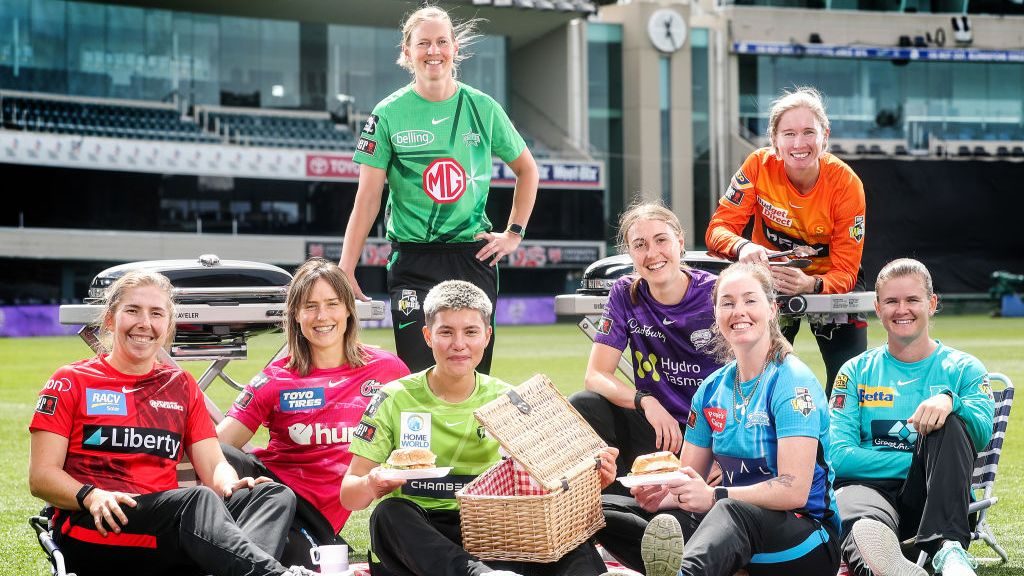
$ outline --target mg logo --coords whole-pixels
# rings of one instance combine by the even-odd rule
[[[441,158],[433,161],[423,173],[423,189],[436,203],[452,203],[458,200],[466,190],[466,173],[460,164],[452,158]]]

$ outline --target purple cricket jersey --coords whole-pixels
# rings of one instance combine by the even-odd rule
[[[638,302],[634,305],[630,299],[630,287],[636,276],[621,277],[610,290],[609,299],[597,328],[595,341],[623,351],[629,345],[637,390],[650,392],[683,425],[688,417],[692,397],[703,380],[721,366],[710,354],[711,327],[714,322],[712,290],[717,277],[710,273],[695,269],[686,269],[692,282],[683,300],[674,306],[662,305],[654,299],[646,282],[641,280],[637,292]]]

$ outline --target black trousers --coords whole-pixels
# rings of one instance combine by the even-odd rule
[[[413,373],[435,365],[433,356],[423,337],[424,313],[422,308],[427,292],[439,283],[446,280],[465,280],[479,287],[496,307],[498,292],[498,267],[479,260],[474,256],[486,242],[462,243],[392,243],[393,252],[388,265],[387,279],[397,354],[406,364]],[[495,339],[493,334],[491,340],[476,370],[489,375]],[[494,324],[494,313],[490,321]]]
[[[812,325],[811,329],[813,333],[826,368],[826,375],[825,390],[826,398],[830,397],[834,381],[844,363],[867,350],[867,326],[865,322],[859,321],[839,324]],[[788,341],[792,343],[795,339],[800,329],[801,319],[797,318],[787,318],[781,327],[781,331]]]
[[[157,575],[265,576],[282,574],[287,570],[277,560],[284,546],[284,538],[294,510],[294,494],[282,484],[264,483],[251,489],[237,491],[227,501],[207,487],[182,488],[136,496],[137,507],[121,506],[128,520],[120,534],[109,533],[105,538],[96,531],[92,516],[86,511],[60,512],[55,528],[55,540],[65,554],[68,570],[81,576],[143,573]]]
[[[643,534],[650,520],[657,514],[670,514],[680,522],[685,540],[682,573],[691,576],[715,575],[730,576],[743,567],[752,575],[766,575],[833,576],[837,571],[840,557],[838,535],[830,528],[811,518],[784,511],[769,510],[733,499],[721,500],[705,515],[698,515],[678,509],[667,510],[653,514],[646,511],[631,497],[604,495],[602,501],[606,525],[597,535],[598,542],[625,566],[642,573],[644,566],[640,551]]]
[[[652,514],[643,509],[631,495],[605,494],[602,498],[602,508],[607,525],[596,534],[597,541],[614,557],[625,566],[633,570],[644,573],[644,565],[641,555],[641,540],[649,522],[655,515],[662,513],[673,515],[686,530],[689,526],[690,534],[699,521],[699,517],[679,509],[668,510]]]
[[[634,409],[623,408],[613,404],[599,394],[585,390],[572,394],[569,398],[570,403],[594,429],[606,444],[620,449],[616,461],[617,477],[626,476],[630,471],[633,463],[637,456],[657,451],[656,442],[656,435],[653,428],[644,416]],[[603,490],[604,494],[618,494],[632,498],[628,489],[616,481]],[[680,427],[685,434],[685,424]]]
[[[743,567],[752,576],[775,576],[782,574],[793,576],[830,576],[836,574],[840,563],[840,544],[838,536],[828,524],[823,524],[812,518],[789,511],[770,510],[734,499],[720,500],[696,525],[682,524],[685,540],[681,573],[687,576],[730,576]]]
[[[343,538],[334,532],[333,527],[314,505],[295,493],[296,506],[294,518],[289,528],[285,544],[279,560],[286,566],[302,565],[313,570],[320,570],[311,562],[310,549],[321,545],[348,544]],[[241,477],[249,476],[253,477],[266,476],[282,484],[281,480],[256,457],[225,443],[220,444],[227,460]]]
[[[370,516],[371,547],[381,563],[371,563],[371,573],[375,576],[477,576],[495,570],[508,570],[527,576],[595,576],[605,572],[606,567],[593,545],[586,542],[556,562],[548,564],[521,562],[489,561],[485,563],[463,549],[458,511],[429,511],[404,498],[389,498],[381,501]]]
[[[958,541],[965,550],[970,542],[970,522],[968,516],[971,476],[977,453],[960,417],[951,414],[943,427],[917,439],[909,473],[905,480],[855,481],[837,482],[836,498],[843,526],[843,553],[851,572],[859,576],[870,576],[870,570],[864,563],[851,535],[852,526],[858,519],[871,518],[886,524],[902,541],[915,536],[917,547],[933,555],[945,540]]]

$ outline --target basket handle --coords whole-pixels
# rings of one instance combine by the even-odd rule
[[[532,409],[529,403],[524,400],[514,389],[510,389],[506,394],[514,406],[524,415],[528,415]]]

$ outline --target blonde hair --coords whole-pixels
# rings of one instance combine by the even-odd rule
[[[892,261],[885,265],[878,274],[875,284],[876,300],[878,299],[878,293],[883,285],[890,280],[901,277],[917,275],[920,278],[928,297],[931,297],[934,293],[933,283],[931,275],[925,265],[916,259],[906,258],[901,258]]]
[[[402,36],[399,53],[396,64],[415,75],[415,64],[406,57],[405,48],[410,47],[413,33],[419,25],[428,20],[440,20],[448,24],[451,38],[459,49],[453,57],[453,78],[457,77],[458,65],[473,54],[465,50],[482,36],[477,31],[477,25],[485,20],[476,18],[460,22],[454,22],[446,10],[437,6],[427,5],[411,13],[405,20],[401,28]]]
[[[659,201],[638,201],[630,205],[619,217],[617,241],[620,252],[629,253],[628,231],[637,222],[648,220],[664,222],[681,239],[685,239],[684,230],[677,216]],[[630,287],[630,295],[631,301],[634,305],[638,303],[638,290],[642,279],[638,276],[632,283]],[[682,269],[689,268],[682,259],[684,252],[681,256],[680,264]]]
[[[785,91],[783,95],[775,100],[771,106],[767,134],[773,154],[778,154],[776,143],[776,135],[781,117],[788,111],[802,107],[810,110],[821,128],[824,138],[822,150],[828,150],[827,142],[830,125],[826,112],[821,93],[815,88],[807,86],[796,87],[793,91]]]
[[[493,306],[485,292],[472,283],[460,280],[448,280],[438,284],[428,292],[424,299],[423,306],[426,326],[431,327],[438,312],[445,310],[455,310],[470,309],[479,312],[485,325],[489,325]]]
[[[767,266],[761,264],[745,263],[734,263],[721,272],[716,281],[713,289],[712,300],[715,310],[716,321],[712,325],[712,339],[709,351],[720,363],[725,364],[734,358],[735,354],[731,347],[722,334],[717,322],[718,314],[718,298],[720,286],[726,278],[735,275],[745,274],[756,280],[762,289],[771,310],[768,321],[768,332],[770,340],[770,345],[768,357],[777,363],[781,363],[787,355],[793,353],[793,347],[781,332],[778,310],[775,304],[777,295],[775,291],[771,274]]]
[[[358,339],[359,320],[357,316],[354,294],[345,274],[335,263],[323,258],[313,257],[298,268],[289,286],[286,301],[286,315],[284,328],[291,357],[284,367],[302,376],[307,376],[313,370],[312,351],[309,343],[302,333],[299,318],[302,306],[306,303],[317,281],[322,279],[329,285],[344,305],[348,313],[343,340],[342,363],[354,367],[364,366],[365,360],[365,353]]]
[[[176,331],[176,323],[175,304],[173,298],[173,287],[168,278],[161,273],[144,270],[133,270],[126,273],[105,289],[103,310],[97,321],[101,339],[103,340],[106,348],[111,349],[110,332],[108,326],[112,321],[114,315],[128,290],[149,286],[153,286],[159,289],[164,295],[166,299],[166,310],[169,324],[164,345],[166,346],[173,342]]]

